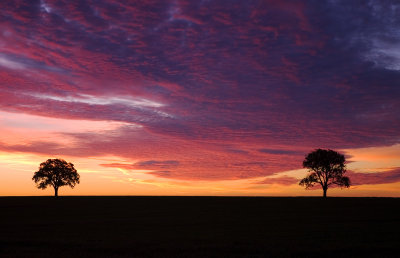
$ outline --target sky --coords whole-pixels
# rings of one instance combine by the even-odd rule
[[[353,184],[349,189],[328,189],[328,196],[400,196],[400,15],[400,2],[393,0],[348,1],[330,0],[291,1],[179,0],[120,1],[109,0],[61,1],[42,0],[22,1],[0,1],[0,195],[53,195],[53,189],[38,190],[31,178],[41,162],[51,158],[61,158],[74,163],[82,182],[73,189],[62,187],[59,195],[233,195],[256,196],[320,196],[321,189],[307,190],[298,185],[299,180],[308,174],[301,164],[306,154],[318,148],[332,149],[346,155],[347,173]]]

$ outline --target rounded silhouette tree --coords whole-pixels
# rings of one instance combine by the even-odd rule
[[[67,185],[74,189],[75,185],[80,183],[80,176],[72,163],[69,163],[62,159],[48,159],[48,160],[40,164],[39,171],[35,172],[32,179],[36,184],[37,188],[42,189],[46,189],[48,185],[54,188],[56,198],[58,195],[58,188]]]
[[[315,183],[320,184],[323,190],[323,197],[326,197],[329,186],[334,185],[347,188],[350,187],[350,179],[344,175],[346,172],[345,159],[344,155],[332,150],[316,149],[310,153],[306,156],[303,162],[303,167],[309,169],[309,175],[301,180],[298,185],[305,186],[306,189],[313,187]]]

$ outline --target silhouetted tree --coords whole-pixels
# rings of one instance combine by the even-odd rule
[[[303,167],[309,169],[310,174],[299,182],[299,185],[303,186],[307,189],[314,186],[315,183],[319,183],[322,187],[323,191],[323,197],[326,197],[327,190],[330,185],[337,185],[341,187],[350,187],[350,179],[344,175],[346,171],[345,160],[344,155],[332,150],[316,149],[316,150],[308,154],[303,162]]]
[[[34,173],[33,179],[39,189],[46,189],[48,185],[54,188],[56,198],[58,195],[58,191],[59,187],[67,185],[74,189],[75,185],[80,183],[80,176],[72,163],[69,163],[62,159],[48,159],[48,160],[40,164],[39,170]]]

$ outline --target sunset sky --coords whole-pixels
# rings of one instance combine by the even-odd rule
[[[81,176],[81,183],[73,189],[66,187],[60,188],[60,195],[195,195],[320,196],[322,190],[306,190],[297,184],[308,173],[302,166],[305,155],[316,148],[330,148],[346,155],[348,173],[353,185],[350,189],[329,189],[328,196],[400,196],[400,1],[361,1],[335,0],[285,1],[217,0],[83,1],[16,1],[0,1],[0,195],[53,195],[53,189],[39,190],[31,179],[39,164],[49,158],[62,158],[74,164]]]

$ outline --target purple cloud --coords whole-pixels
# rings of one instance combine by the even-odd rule
[[[272,184],[289,185],[297,184],[299,183],[299,179],[293,177],[285,176],[281,176],[283,177],[271,178],[267,178],[259,182],[256,183],[259,184]]]
[[[400,182],[400,168],[394,168],[388,171],[373,173],[357,173],[352,171],[348,171],[347,176],[349,176],[353,185],[375,184],[384,184]]]
[[[188,179],[232,179],[265,176],[278,172],[301,167],[302,159],[309,149],[322,148],[342,149],[392,145],[400,142],[400,125],[400,75],[398,48],[400,41],[397,30],[400,19],[396,11],[400,7],[396,1],[370,1],[363,5],[350,1],[312,1],[308,2],[288,1],[159,1],[126,3],[119,1],[42,1],[1,1],[0,6],[1,19],[0,48],[0,110],[27,113],[55,118],[118,121],[133,125],[110,132],[67,134],[77,143],[73,146],[42,142],[36,138],[25,144],[3,144],[2,150],[83,156],[102,155],[116,155],[143,162],[142,166],[153,167],[157,175]],[[176,160],[177,165],[157,163]]]

